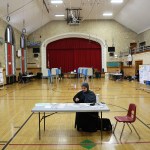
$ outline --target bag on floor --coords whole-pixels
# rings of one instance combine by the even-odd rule
[[[112,126],[110,120],[111,119],[103,118],[102,119],[102,131],[112,131]],[[101,130],[101,120],[99,117],[98,121],[98,125],[97,129],[100,130]]]
[[[98,114],[97,112],[78,112],[76,113],[75,128],[76,126],[78,131],[79,131],[81,130],[87,132],[96,132],[97,130]]]

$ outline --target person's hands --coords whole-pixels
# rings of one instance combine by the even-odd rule
[[[78,102],[79,100],[79,98],[77,98],[76,97],[75,102]]]

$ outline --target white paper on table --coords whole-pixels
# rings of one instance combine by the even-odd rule
[[[52,108],[52,106],[51,105],[47,105],[47,106],[44,107],[46,108]]]
[[[66,104],[59,104],[57,108],[65,108]]]
[[[79,103],[75,103],[77,104],[72,104],[68,105],[71,107],[78,108],[82,105]]]
[[[51,104],[47,103],[39,103],[35,104],[35,106],[49,106]]]

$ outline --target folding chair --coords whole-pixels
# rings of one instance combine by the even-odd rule
[[[134,123],[136,120],[136,105],[134,104],[130,104],[128,110],[128,112],[126,116],[117,116],[113,117],[117,120],[116,121],[115,127],[113,133],[114,133],[118,122],[123,122],[123,127],[121,132],[120,139],[120,141],[124,130],[125,124],[127,124],[131,132],[132,132],[132,130],[130,126],[129,127],[129,123],[133,128],[140,139],[140,136],[135,128],[132,123]]]

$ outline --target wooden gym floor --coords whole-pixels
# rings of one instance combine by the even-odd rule
[[[80,86],[82,82],[82,79],[64,79],[56,83],[49,84],[47,79],[39,80],[35,80],[29,83],[25,84],[16,84],[5,86],[5,90],[0,90],[0,148],[2,149],[7,142],[12,138],[12,140],[6,149],[11,150],[56,150],[83,150],[81,149],[104,150],[150,150],[150,94],[140,90],[136,90],[139,86],[138,82],[119,81],[115,81],[107,80],[103,79],[96,79],[89,81],[90,87],[95,93],[100,94],[100,100],[106,103],[110,107],[110,112],[106,113],[103,113],[103,117],[110,119],[112,124],[115,124],[114,116],[119,115],[125,115],[128,107],[129,103],[135,103],[137,106],[137,118],[138,118],[134,124],[141,137],[139,140],[134,130],[131,134],[129,128],[125,127],[124,133],[121,142],[119,138],[122,127],[122,123],[118,124],[116,130],[115,135],[108,133],[103,132],[103,140],[101,144],[100,132],[91,133],[79,132],[74,128],[74,123],[75,113],[58,113],[46,119],[46,131],[44,132],[42,127],[42,137],[39,142],[38,135],[38,114],[32,114],[31,110],[36,103],[45,102],[72,102],[72,97],[80,90]],[[88,143],[89,141],[94,143]],[[86,144],[82,144],[84,141]]]

